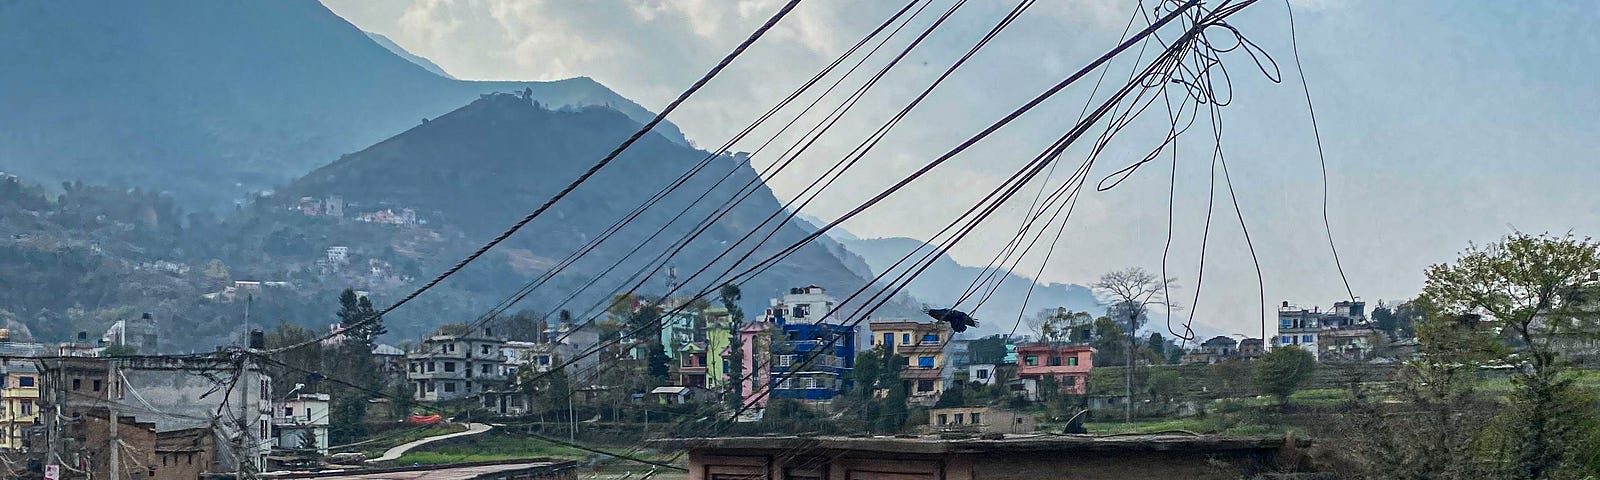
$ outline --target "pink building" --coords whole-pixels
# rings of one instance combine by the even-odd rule
[[[1050,344],[1032,344],[1017,346],[1017,373],[1019,378],[1026,379],[1041,380],[1046,377],[1054,377],[1061,391],[1070,394],[1085,394],[1089,373],[1092,367],[1092,348],[1084,345]]]
[[[739,331],[742,352],[740,380],[744,406],[754,408],[764,408],[770,395],[771,372],[770,367],[772,324],[767,322],[748,322]]]

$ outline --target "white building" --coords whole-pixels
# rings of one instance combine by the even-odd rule
[[[330,396],[326,394],[306,394],[302,393],[274,404],[273,431],[278,449],[300,449],[309,435],[315,444],[318,455],[327,455],[329,446]]]
[[[967,365],[968,381],[979,383],[985,385],[992,385],[996,383],[997,375],[997,366],[994,364],[971,364]]]

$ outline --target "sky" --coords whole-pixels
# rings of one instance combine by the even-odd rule
[[[1240,50],[1225,55],[1234,101],[1223,109],[1222,149],[1251,241],[1247,244],[1220,177],[1208,241],[1203,242],[1214,139],[1198,133],[1178,141],[1176,160],[1169,154],[1141,168],[1111,191],[1086,190],[1048,264],[1036,253],[1023,260],[1017,273],[1049,282],[1088,284],[1105,272],[1130,267],[1161,271],[1176,279],[1173,301],[1207,331],[1258,336],[1263,308],[1269,317],[1280,301],[1325,308],[1348,296],[1340,266],[1353,294],[1371,303],[1408,299],[1420,290],[1427,265],[1450,261],[1462,249],[1512,232],[1600,234],[1600,179],[1595,160],[1600,148],[1600,89],[1593,60],[1600,57],[1600,11],[1578,3],[1465,1],[1294,0],[1295,30],[1326,158],[1328,227],[1323,226],[1323,169],[1290,43],[1288,11],[1282,0],[1266,0],[1250,6],[1230,22],[1271,56],[1283,82],[1273,82]],[[461,79],[544,80],[588,76],[655,111],[670,101],[782,6],[782,0],[594,0],[322,0],[330,9],[362,29],[382,34]],[[1113,47],[1133,10],[1133,2],[1114,0],[1048,0],[1039,2],[908,115],[858,166],[803,211],[830,221]],[[806,0],[740,59],[670,117],[697,146],[719,145],[904,4],[890,1]],[[928,238],[1075,122],[1093,84],[1086,80],[844,226],[856,236]],[[964,5],[795,165],[767,180],[780,199],[791,199],[962,54],[1015,4],[984,0]],[[963,264],[985,265],[1024,219],[1038,182],[950,252]],[[1165,128],[1164,112],[1155,111],[1110,147],[1089,175],[1093,182],[1142,157]],[[953,2],[937,0],[889,45],[899,46]],[[1069,149],[1055,184],[1084,159],[1084,147]],[[1112,81],[1132,68],[1131,56],[1112,64]],[[752,159],[759,170],[778,158],[767,152]],[[1265,283],[1261,302],[1251,246]],[[752,150],[757,143],[749,139],[732,150]],[[1330,232],[1341,262],[1329,249]]]

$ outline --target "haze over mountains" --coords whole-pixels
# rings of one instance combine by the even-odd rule
[[[542,83],[457,81],[432,63],[377,35],[361,32],[314,1],[137,3],[68,1],[56,3],[0,2],[0,44],[36,46],[1,50],[0,105],[0,171],[20,176],[4,211],[12,212],[0,245],[0,269],[37,282],[0,282],[0,320],[50,338],[98,328],[141,311],[154,312],[170,332],[185,331],[175,348],[200,348],[237,339],[243,305],[224,290],[235,280],[293,285],[253,296],[257,323],[284,321],[319,327],[331,321],[332,298],[345,287],[366,290],[382,305],[437,273],[554,193],[653,114],[586,77]],[[692,148],[674,126],[665,123],[536,222],[463,272],[386,320],[394,334],[408,338],[447,322],[470,321],[579,247],[707,154]],[[672,269],[686,292],[706,288],[742,251],[719,261],[698,279],[689,277],[748,232],[773,235],[751,261],[796,241],[815,227],[799,222],[758,228],[780,203],[739,156],[722,155],[708,169],[517,306],[544,311],[563,308],[582,314],[749,181],[757,190],[658,272],[631,281],[648,294],[666,291]],[[841,234],[821,237],[744,285],[746,310],[757,311],[790,287],[818,283],[842,299],[921,242],[909,239],[860,239]],[[980,270],[944,257],[876,316],[918,316],[917,304],[942,305],[956,297]],[[1029,280],[1008,274],[1006,288],[978,312],[993,318],[980,333],[1007,332]],[[1037,286],[1027,312],[1051,306],[1095,311],[1093,296],[1081,285]],[[637,247],[640,252],[585,291],[583,284]],[[681,212],[685,218],[659,236],[656,229]],[[347,248],[348,258],[334,262],[330,247]],[[234,203],[220,218],[207,214]],[[57,268],[66,257],[75,269]]]
[[[316,1],[226,2],[168,0],[133,2],[67,0],[58,2],[0,2],[0,45],[12,46],[0,50],[0,129],[0,169],[49,185],[68,180],[161,189],[192,205],[223,206],[303,174],[343,154],[363,148],[421,121],[450,111],[487,92],[532,89],[535,99],[552,106],[607,105],[641,121],[652,113],[586,77],[544,82],[473,82],[445,78],[391,52]],[[673,141],[685,142],[675,126],[664,124],[657,130]]]

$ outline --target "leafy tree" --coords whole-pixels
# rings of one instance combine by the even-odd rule
[[[1572,236],[1533,235],[1517,232],[1486,246],[1470,246],[1454,263],[1431,265],[1420,300],[1444,315],[1429,315],[1424,320],[1464,323],[1469,327],[1482,323],[1487,327],[1468,331],[1481,337],[1499,336],[1507,348],[1483,352],[1523,368],[1513,379],[1512,397],[1507,412],[1515,426],[1506,430],[1506,476],[1519,479],[1547,479],[1561,472],[1579,444],[1578,418],[1586,416],[1565,400],[1577,394],[1570,378],[1561,374],[1567,366],[1561,353],[1564,343],[1600,338],[1599,287],[1593,277],[1600,268],[1600,242]],[[1421,327],[1429,334],[1418,339],[1426,342],[1437,341],[1439,332],[1458,333],[1464,328]],[[1446,341],[1460,341],[1460,337],[1445,336]],[[1482,345],[1486,342],[1465,342],[1469,345]]]
[[[214,288],[222,288],[231,284],[231,276],[228,268],[220,259],[212,259],[204,269],[203,274],[208,283]]]
[[[268,367],[275,379],[272,385],[275,399],[287,395],[294,388],[296,383],[303,383],[312,390],[319,388],[306,372],[323,372],[324,349],[321,344],[285,351],[275,355],[274,359],[290,367]],[[270,349],[281,348],[306,342],[318,338],[317,332],[305,327],[284,322],[280,322],[264,334],[265,348]]]
[[[743,407],[743,378],[745,374],[743,370],[744,357],[743,346],[743,340],[740,334],[744,320],[744,313],[738,303],[741,298],[741,292],[738,286],[731,283],[725,283],[719,290],[719,298],[722,305],[729,315],[730,345],[730,355],[725,364],[728,370],[729,387],[731,394],[727,400],[737,409]],[[714,355],[721,352],[707,352]],[[711,372],[715,375],[721,372]]]
[[[1162,405],[1168,405],[1181,391],[1181,382],[1177,371],[1167,368],[1150,370],[1144,383],[1145,389],[1152,401]]]
[[[1316,367],[1315,359],[1311,353],[1297,346],[1291,345],[1274,349],[1261,359],[1254,372],[1254,383],[1260,391],[1277,397],[1281,406],[1287,406],[1289,397],[1309,380]]]
[[[1146,341],[1146,347],[1159,358],[1165,359],[1167,343],[1164,337],[1158,332],[1151,332]]]
[[[659,341],[649,342],[648,351],[648,373],[652,379],[654,379],[657,385],[663,385],[669,383],[670,378],[670,364],[671,358],[666,355],[664,346]]]
[[[318,450],[318,440],[314,431],[310,429],[307,429],[302,431],[299,436],[297,448],[301,450]]]
[[[1127,336],[1121,326],[1108,317],[1101,317],[1094,322],[1094,337],[1091,345],[1094,349],[1094,364],[1104,366],[1123,364],[1127,359],[1128,345]]]
[[[1030,320],[1029,324],[1040,341],[1051,342],[1082,341],[1094,319],[1088,312],[1078,312],[1058,307],[1053,309],[1046,309],[1041,311]]]
[[[851,403],[845,411],[855,410],[870,432],[889,433],[899,432],[906,424],[911,415],[907,405],[908,387],[900,377],[900,373],[907,363],[905,357],[890,353],[883,345],[857,354],[855,369],[851,373],[855,387],[850,396]]]

